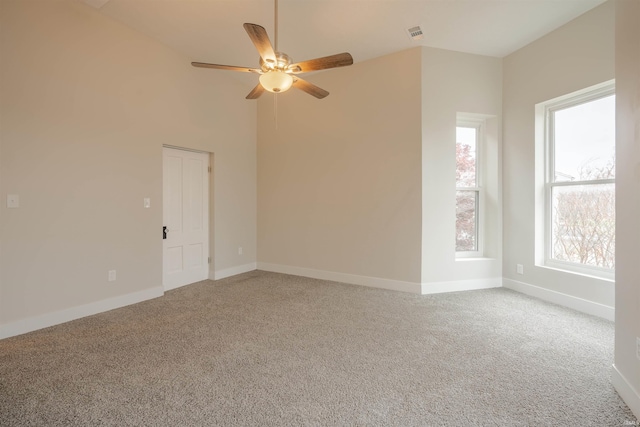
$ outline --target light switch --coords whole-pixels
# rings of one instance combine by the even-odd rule
[[[150,198],[144,198],[144,208],[150,208],[151,204],[150,202]]]
[[[7,207],[10,208],[19,208],[19,196],[17,195],[10,194],[8,195],[7,196]]]

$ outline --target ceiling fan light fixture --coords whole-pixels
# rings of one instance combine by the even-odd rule
[[[273,70],[275,71],[270,71],[263,74],[259,77],[260,84],[268,91],[274,93],[279,93],[284,92],[291,88],[293,82],[293,78],[291,75],[279,70]]]
[[[297,76],[297,74],[346,66],[354,64],[352,56],[347,52],[304,61],[292,64],[291,58],[284,53],[278,51],[278,0],[274,0],[275,6],[275,46],[272,45],[265,28],[259,25],[250,23],[243,23],[244,28],[259,54],[259,68],[254,68],[196,62],[191,63],[196,67],[209,68],[260,74],[259,82],[246,97],[246,99],[257,99],[266,91],[278,94],[289,90],[292,86],[318,99],[322,99],[329,95],[329,92],[312,84]],[[87,1],[109,1],[107,0],[83,0]],[[295,78],[292,74],[296,74]]]

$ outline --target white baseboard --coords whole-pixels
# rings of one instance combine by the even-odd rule
[[[637,418],[640,419],[640,392],[634,388],[620,372],[614,364],[612,367],[612,376],[611,380],[614,387],[618,393]],[[629,425],[635,425],[634,423]]]
[[[469,280],[464,280],[441,282],[432,282],[422,283],[421,288],[421,294],[431,294],[452,292],[476,290],[502,287],[502,277],[496,278]]]
[[[149,289],[106,299],[83,305],[55,312],[24,319],[3,325],[0,325],[0,339],[6,338],[30,332],[70,321],[103,312],[159,297],[164,295],[164,291],[162,287],[158,287]]]
[[[615,321],[615,308],[562,293],[511,279],[503,278],[503,287],[510,289],[547,301],[560,305],[588,314],[603,318],[611,321]]]
[[[417,283],[388,279],[357,275],[298,267],[260,262],[256,263],[259,270],[288,274],[318,279],[345,283],[384,289],[421,294],[421,284]]]
[[[232,267],[226,269],[215,271],[214,275],[213,280],[217,280],[236,275],[255,270],[257,269],[257,263],[253,262],[253,263],[246,264],[238,266]]]

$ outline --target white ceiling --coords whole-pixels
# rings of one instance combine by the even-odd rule
[[[356,63],[419,45],[498,57],[506,56],[605,1],[601,0],[290,0],[279,0],[279,49],[298,61],[349,51]],[[241,24],[248,22],[263,25],[274,43],[274,0],[83,0],[87,3],[99,8],[100,12],[185,54],[189,61],[211,62],[220,64],[257,67],[258,55]],[[411,41],[405,29],[420,24],[424,33],[424,40]]]

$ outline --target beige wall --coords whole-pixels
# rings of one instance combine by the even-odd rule
[[[0,2],[2,75],[0,82],[1,115],[0,152],[0,336],[20,332],[24,319],[40,319],[36,326],[128,302],[162,292],[162,144],[198,149],[214,153],[214,269],[219,272],[255,262],[256,203],[255,106],[242,97],[249,88],[239,87],[232,80],[191,67],[188,58],[99,14],[96,10],[76,1],[34,1],[4,0]],[[6,194],[19,194],[21,206],[17,209],[6,209]],[[107,282],[107,270],[117,269],[117,282]],[[143,197],[151,197],[152,209],[143,209]],[[237,246],[244,246],[244,257],[238,256]]]
[[[342,280],[350,281],[347,275],[363,278],[376,278],[413,285],[413,290],[419,291],[421,257],[421,50],[417,48],[359,63],[349,67],[308,75],[308,80],[332,93],[321,101],[301,92],[292,90],[277,97],[277,125],[274,120],[274,98],[270,93],[260,99],[258,110],[258,257],[260,268],[314,275],[319,272],[339,273]],[[370,281],[362,284],[376,285]]]
[[[502,236],[500,185],[500,125],[502,94],[502,59],[424,47],[422,51],[422,225],[422,275],[423,291],[428,292],[432,289],[445,290],[464,280],[469,288],[501,285],[501,252]],[[455,245],[455,147],[456,119],[459,112],[485,118],[487,136],[483,147],[482,160],[483,174],[481,184],[485,194],[482,216],[484,254],[482,258],[456,260]]]
[[[535,186],[534,105],[614,78],[614,8],[612,2],[607,2],[572,21],[557,30],[504,58],[503,109],[503,152],[504,240],[503,275],[505,285],[581,309],[586,308],[592,312],[612,318],[614,302],[614,286],[612,282],[535,266]],[[524,275],[516,275],[516,264],[524,265]]]
[[[273,99],[269,94],[260,100],[258,112],[258,256],[259,268],[416,292],[430,292],[435,281],[439,291],[451,290],[441,282],[473,281],[477,284],[499,286],[501,271],[501,234],[499,188],[499,120],[501,105],[501,59],[426,48],[416,48],[361,63],[348,68],[310,75],[308,79],[333,92],[322,102],[297,91],[278,96],[277,126],[274,120]],[[456,114],[461,112],[490,115],[493,138],[489,153],[487,180],[490,184],[487,233],[491,238],[487,248],[489,259],[455,262],[455,138]]]
[[[640,55],[640,2],[633,0],[618,0],[616,4],[616,136],[617,140],[616,183],[616,319],[616,334],[614,383],[617,389],[634,412],[640,418],[640,361],[636,355],[637,346],[636,341],[640,335],[640,251],[638,247],[640,240]]]

